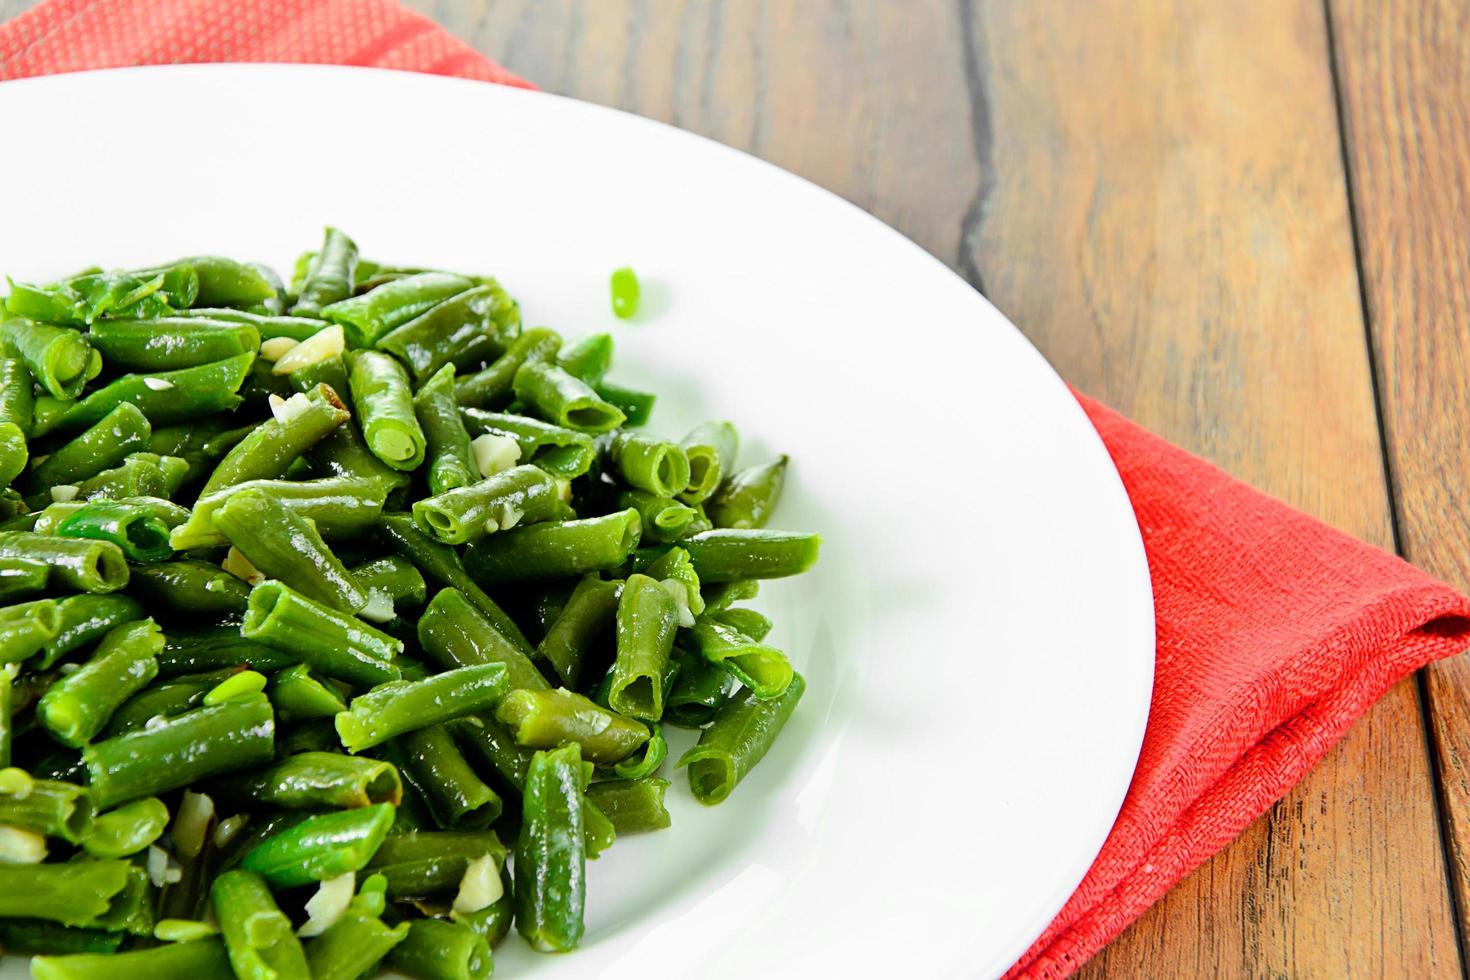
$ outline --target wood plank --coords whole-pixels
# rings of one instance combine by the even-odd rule
[[[953,12],[946,4],[904,8],[902,26],[878,4],[722,5],[602,3],[496,3],[472,11],[463,3],[421,4],[497,59],[551,89],[671,121],[774,160],[867,207],[983,286],[1070,380],[1250,481],[1382,547],[1393,544],[1356,279],[1323,17],[1316,3],[1109,2],[1058,9],[1019,0]],[[1090,974],[1451,975],[1459,969],[1416,690],[1411,681],[1394,689],[1299,788],[1099,957]]]
[[[1470,504],[1466,499],[1466,448],[1470,438],[1470,338],[1465,329],[1470,320],[1470,117],[1470,8],[1451,0],[1331,0],[1335,52],[1364,274],[1364,290],[1378,370],[1384,421],[1402,545],[1406,558],[1463,588],[1470,588]],[[1426,685],[1462,935],[1470,935],[1470,661],[1460,657],[1431,666]]]

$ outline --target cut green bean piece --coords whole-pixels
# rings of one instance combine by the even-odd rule
[[[172,371],[121,376],[71,405],[56,423],[58,430],[70,432],[94,425],[122,403],[133,403],[154,425],[163,426],[234,409],[244,401],[237,393],[243,384],[255,359],[254,351],[213,362]]]
[[[462,276],[440,272],[426,272],[385,283],[367,292],[324,306],[320,311],[321,316],[332,322],[342,324],[348,333],[354,347],[371,347],[388,332],[426,312],[439,303],[476,285],[473,281]]]
[[[647,721],[657,721],[663,714],[663,678],[667,671],[677,624],[678,608],[669,591],[658,580],[636,573],[629,577],[623,588],[616,615],[617,653],[610,675],[611,679],[608,697],[609,706],[620,714]]]
[[[284,336],[302,343],[321,330],[323,326],[322,319],[259,313],[229,308],[192,308],[176,313],[182,317],[197,317],[228,322],[245,323],[256,327],[263,341]]]
[[[22,662],[40,651],[46,643],[54,639],[60,627],[60,614],[55,600],[43,599],[0,608],[0,664],[13,664]]]
[[[0,864],[0,917],[44,919],[70,926],[86,927],[95,925],[112,911],[130,885],[132,866],[121,860],[23,865]]]
[[[194,504],[188,519],[171,532],[170,543],[177,550],[225,546],[230,540],[215,524],[214,516],[234,494],[250,492],[263,493],[313,524],[322,539],[334,541],[362,536],[375,526],[382,512],[387,492],[384,486],[371,480],[353,477],[334,476],[305,481],[260,479],[234,484],[200,497]]]
[[[385,877],[388,896],[395,899],[422,899],[455,891],[472,862],[487,855],[503,866],[507,851],[493,831],[461,831],[412,831],[390,835],[376,853],[368,869]]]
[[[721,803],[765,755],[794,710],[805,689],[805,680],[797,673],[783,694],[774,700],[762,700],[749,691],[721,707],[697,744],[685,753],[678,763],[680,767],[688,766],[691,789],[698,800],[707,806]]]
[[[622,425],[626,417],[619,409],[603,400],[590,386],[549,361],[535,361],[522,364],[513,378],[513,393],[538,416],[554,424],[584,432],[598,434],[611,431]]]
[[[0,320],[0,340],[19,357],[32,377],[54,398],[75,399],[86,382],[93,351],[84,335],[76,330],[39,323],[20,317]]]
[[[170,629],[164,649],[158,656],[161,677],[170,677],[228,668],[251,668],[264,672],[274,671],[297,663],[296,659],[274,648],[242,637],[237,626],[225,625],[190,630]]]
[[[515,857],[516,925],[521,935],[537,950],[547,952],[574,950],[583,936],[586,881],[581,756],[575,743],[559,749],[537,752],[531,760],[522,801],[522,824]]]
[[[807,571],[817,561],[820,539],[816,534],[784,531],[719,529],[704,532],[684,540],[681,545],[688,551],[702,583],[717,583],[748,579],[765,579],[791,576]]]
[[[490,947],[484,939],[469,928],[453,922],[427,918],[410,921],[408,936],[394,948],[387,958],[388,966],[422,980],[482,980],[491,976],[493,963]]]
[[[683,654],[676,649],[675,655],[680,657],[680,669],[666,700],[664,718],[665,722],[688,728],[701,728],[711,720],[720,707],[726,703],[740,684],[730,672],[695,655]]]
[[[679,608],[679,626],[684,627],[693,626],[696,617],[705,612],[706,603],[701,590],[701,582],[687,551],[679,546],[667,550],[660,556],[642,568],[643,573],[659,580],[674,598]]]
[[[0,558],[0,601],[8,601],[17,597],[41,591],[46,587],[49,577],[49,566],[41,560],[20,558]]]
[[[430,495],[437,495],[478,482],[481,473],[475,463],[473,450],[456,402],[453,389],[455,369],[451,363],[443,367],[422,385],[413,397],[415,412],[426,439],[426,451],[429,462],[427,477]]]
[[[267,302],[276,296],[275,284],[256,266],[220,256],[192,256],[179,260],[168,267],[146,270],[139,274],[178,272],[190,271],[197,279],[197,289],[191,301],[182,306],[245,306]]]
[[[237,980],[310,980],[310,974],[303,949],[292,928],[291,922],[277,906],[265,882],[260,876],[244,870],[230,870],[216,878],[211,888],[211,898],[216,917],[221,926],[231,968]]]
[[[527,655],[534,649],[515,622],[493,601],[467,573],[458,554],[453,548],[434,541],[420,529],[409,514],[384,515],[380,523],[381,532],[393,548],[438,582],[458,590],[506,637]]]
[[[262,575],[280,580],[307,597],[349,614],[355,613],[366,605],[369,597],[323,540],[315,525],[263,489],[252,489],[232,494],[213,514],[214,524]]]
[[[610,334],[603,332],[588,335],[569,345],[563,347],[557,359],[558,365],[564,370],[588,385],[595,386],[601,382],[611,365],[615,343]]]
[[[439,304],[381,337],[375,346],[396,356],[411,373],[416,384],[422,384],[446,365],[467,368],[502,356],[519,335],[521,323],[519,307],[498,284],[491,283],[472,288]]]
[[[153,796],[124,805],[97,816],[80,843],[87,853],[98,858],[121,858],[140,852],[160,838],[169,824],[169,811],[163,802]]]
[[[634,780],[653,775],[658,772],[667,757],[668,747],[661,726],[656,722],[650,723],[651,734],[649,739],[642,748],[612,767],[611,771],[618,780]]]
[[[294,754],[264,769],[216,781],[211,791],[220,799],[247,806],[253,804],[296,810],[317,810],[331,808],[360,808],[378,804],[398,805],[402,798],[402,784],[396,768],[385,761],[324,751],[307,751]]]
[[[782,455],[776,462],[747,468],[732,475],[707,503],[706,512],[716,528],[752,529],[764,528],[780,499],[789,457]]]
[[[348,872],[355,872],[365,867],[383,841],[393,823],[394,809],[391,804],[375,804],[365,807],[313,816],[262,841],[246,854],[239,865],[242,869],[258,874],[277,887],[292,887],[333,878]]]
[[[544,362],[555,358],[562,344],[560,336],[549,329],[537,327],[525,331],[510,345],[505,354],[481,371],[467,375],[457,381],[455,391],[457,401],[463,406],[484,409],[498,408],[510,400],[513,390],[514,380],[520,368],[526,364]]]
[[[126,937],[125,933],[96,929],[72,928],[39,919],[0,921],[0,945],[7,953],[31,955],[35,954],[45,958],[66,957],[87,953],[102,954],[116,953]],[[113,975],[110,970],[102,973],[77,973],[78,980],[109,980]],[[56,973],[53,980],[71,980],[71,974]],[[112,963],[113,957],[109,955],[96,958]],[[31,967],[36,968],[36,960]],[[228,980],[227,974],[222,980]]]
[[[30,494],[43,493],[53,487],[74,485],[107,469],[117,466],[131,453],[146,448],[151,430],[149,421],[135,405],[123,402],[89,429],[45,457],[32,458],[33,467],[23,483]]]
[[[450,490],[414,503],[413,514],[419,526],[445,544],[464,544],[489,534],[519,526],[570,516],[570,510],[563,496],[565,486],[537,466],[515,466],[468,486]]]
[[[391,662],[403,649],[402,642],[347,615],[308,598],[278,581],[266,581],[252,588],[241,631],[243,637],[273,646],[323,675],[356,684],[372,685],[399,678],[401,670]]]
[[[734,628],[707,615],[688,631],[689,648],[708,662],[728,671],[757,697],[766,700],[779,697],[792,681],[793,673],[791,664],[780,650],[754,640]]]
[[[261,342],[259,331],[253,325],[196,318],[161,318],[150,320],[103,319],[93,324],[86,335],[92,346],[101,353],[109,367],[146,372],[169,371],[206,364],[258,350]]]
[[[145,977],[149,980],[231,980],[234,976],[224,945],[219,939],[207,938],[189,942],[169,943],[149,949],[137,949],[123,953],[109,952],[35,957],[30,964],[32,980],[113,980],[120,977]]]
[[[303,400],[290,410],[282,409],[282,417],[271,419],[259,426],[231,449],[221,461],[200,492],[202,499],[227,487],[253,480],[273,479],[282,476],[295,460],[348,420],[350,414],[332,389],[322,386],[301,396]]]
[[[557,748],[574,742],[580,744],[582,756],[597,765],[612,765],[625,758],[644,744],[650,737],[649,729],[643,723],[603,708],[584,696],[562,689],[535,691],[524,689],[513,690],[505,695],[496,711],[497,720],[511,727],[520,745],[538,749]]]
[[[443,669],[498,663],[506,667],[508,688],[546,689],[550,686],[530,659],[475,608],[462,592],[453,588],[446,588],[439,591],[425,609],[418,623],[417,633],[420,646],[429,659]]]
[[[624,779],[595,783],[587,789],[587,795],[609,819],[620,836],[664,829],[672,824],[664,802],[665,793],[670,784],[668,780],[649,776],[635,779]]]
[[[205,697],[222,678],[223,674],[236,671],[197,675],[148,687],[128,699],[112,715],[105,730],[105,736],[112,737],[143,728],[154,718],[168,719],[203,705]]]
[[[626,416],[625,426],[635,428],[647,425],[656,401],[656,395],[605,381],[593,387],[602,399],[620,409]]]
[[[246,609],[250,593],[249,585],[217,566],[205,561],[189,559],[170,562],[133,566],[131,590],[151,603],[193,613],[241,613]]]
[[[577,686],[587,653],[598,639],[613,627],[622,581],[606,581],[591,573],[581,579],[548,629],[537,649],[537,655],[551,664],[564,685],[573,689]]]
[[[629,486],[662,497],[672,497],[685,489],[690,483],[690,461],[684,449],[676,444],[625,431],[614,435],[608,447],[608,457],[619,476]]]
[[[450,920],[470,929],[483,938],[492,950],[508,935],[513,921],[514,907],[513,882],[508,868],[501,868],[502,896],[485,907],[473,912],[451,911]]]
[[[374,351],[353,351],[349,359],[351,394],[364,439],[374,455],[388,466],[401,471],[411,471],[423,463],[426,450],[426,439],[415,414],[410,384],[403,368],[391,356]]]
[[[57,741],[74,748],[80,748],[98,735],[121,704],[152,681],[158,671],[156,656],[163,649],[164,640],[160,629],[151,618],[117,626],[103,638],[92,658],[78,670],[62,677],[47,690],[37,705],[37,718]]]
[[[61,536],[108,541],[119,546],[129,560],[137,562],[156,562],[172,556],[173,551],[169,544],[169,526],[157,516],[157,508],[146,503],[105,500],[90,501],[77,508],[57,524],[55,533]],[[185,518],[188,512],[179,507],[180,512]]]
[[[713,495],[727,476],[733,472],[739,448],[738,432],[731,423],[723,421],[705,423],[692,430],[681,443],[687,454],[690,466],[690,478],[688,488],[679,495],[686,503],[699,504]]]
[[[407,559],[396,555],[390,555],[351,568],[352,575],[366,591],[387,596],[397,607],[416,609],[424,605],[427,594],[427,584],[418,568]]]
[[[162,456],[149,452],[130,453],[120,466],[100,472],[78,484],[77,498],[84,501],[104,497],[115,499],[127,499],[145,497],[168,499],[175,495],[190,473],[190,464],[184,459],[172,456]]]
[[[216,705],[194,709],[158,725],[90,744],[83,752],[83,761],[90,780],[91,795],[96,805],[103,808],[185,786],[209,776],[256,766],[269,760],[273,752],[274,720],[269,701],[261,694]]]
[[[0,793],[0,824],[18,827],[78,845],[90,830],[96,811],[85,788],[72,783],[43,779],[33,779],[23,793]]]
[[[349,710],[336,716],[335,724],[343,745],[351,752],[356,753],[399,735],[464,715],[492,709],[507,690],[507,672],[503,664],[492,663],[451,670],[416,681],[401,680],[380,684],[367,693],[352,700]]]
[[[373,974],[383,959],[407,937],[411,928],[410,923],[404,922],[390,928],[377,916],[358,909],[350,909],[321,935],[306,943],[306,952],[312,980],[352,980]]]
[[[34,417],[33,378],[21,359],[16,357],[0,356],[0,485],[7,485],[24,470],[28,457],[27,438],[32,434]]]
[[[345,701],[336,688],[315,678],[304,664],[298,664],[287,669],[278,671],[271,680],[269,697],[283,721],[298,721],[332,717],[347,707]]]
[[[638,511],[646,540],[651,542],[672,543],[685,534],[698,516],[695,509],[670,497],[657,495],[643,490],[623,490],[617,494],[616,503],[619,508],[631,508]]]
[[[535,465],[555,476],[570,480],[588,473],[596,458],[596,445],[593,438],[587,434],[524,416],[483,411],[474,407],[460,410],[468,431],[474,436],[492,435],[514,440],[520,450],[519,463]]]
[[[203,701],[205,705],[214,705],[256,694],[265,690],[267,679],[264,675],[252,670],[236,672],[221,680],[205,694]]]
[[[461,753],[445,726],[440,724],[407,733],[398,739],[398,747],[413,782],[421,789],[435,814],[444,825],[487,826],[500,815],[502,805],[499,796],[479,778]]]
[[[495,534],[474,542],[465,550],[464,563],[469,574],[482,585],[492,586],[505,583],[570,577],[621,566],[637,546],[642,528],[637,511],[630,509],[588,519],[542,523]]]
[[[333,227],[326,227],[322,247],[310,264],[305,280],[299,291],[299,297],[291,309],[292,316],[319,316],[325,306],[344,300],[352,295],[358,255],[357,245],[346,235]]]

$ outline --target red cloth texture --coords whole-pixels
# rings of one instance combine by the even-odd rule
[[[1052,924],[1010,973],[1015,977],[1050,978],[1068,975],[1289,790],[1394,682],[1431,661],[1470,647],[1470,602],[1449,586],[1243,484],[1084,396],[1078,396],[1118,467],[1136,512],[1147,552],[1156,605],[1157,653],[1154,697],[1138,767],[1116,824],[1085,879]],[[0,79],[124,65],[217,61],[310,62],[395,68],[531,87],[426,19],[386,0],[50,0],[0,27]]]

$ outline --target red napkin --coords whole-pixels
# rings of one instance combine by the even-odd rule
[[[1359,716],[1397,680],[1430,661],[1470,647],[1470,601],[1397,558],[1356,541],[1254,490],[1087,398],[1078,396],[1116,462],[1137,514],[1151,569],[1157,619],[1157,659],[1154,697],[1140,760],[1118,820],[1092,868],[1058,917],[1011,972],[1011,976],[1058,977],[1071,973],[1198,865],[1219,850],[1290,789]],[[314,62],[395,68],[528,86],[433,24],[388,0],[50,0],[0,28],[0,79],[102,67],[173,62],[228,61]]]

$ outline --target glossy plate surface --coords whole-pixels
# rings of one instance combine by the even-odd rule
[[[90,73],[0,84],[0,115],[13,138],[0,166],[0,271],[21,279],[212,252],[271,262],[284,271],[328,222],[345,228],[374,259],[493,272],[522,302],[528,324],[548,324],[571,336],[609,329],[619,345],[613,379],[661,393],[651,429],[674,437],[705,417],[729,417],[741,428],[745,463],[788,452],[795,462],[776,526],[819,530],[826,538],[821,564],[807,578],[768,585],[757,602],[777,622],[773,636],[807,677],[810,691],[776,749],[720,808],[694,803],[680,772],[670,793],[671,831],[622,841],[591,867],[587,943],[575,956],[534,956],[514,937],[497,951],[497,977],[645,976],[990,975],[1003,971],[1061,907],[1105,839],[1132,774],[1146,718],[1154,657],[1151,590],[1135,520],[1114,468],[1083,413],[1042,357],[984,298],[915,245],[839,198],[746,155],[671,128],[593,105],[478,83],[372,70],[284,66],[189,66]],[[612,318],[607,275],[627,263],[644,281],[644,313],[629,325]]]

